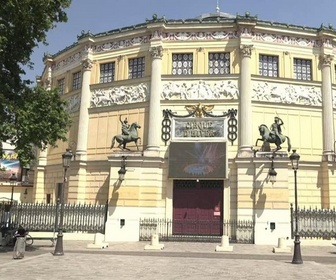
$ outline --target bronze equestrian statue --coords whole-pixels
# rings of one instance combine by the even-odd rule
[[[258,138],[256,142],[256,147],[258,143],[258,141],[263,141],[263,147],[266,142],[270,143],[274,143],[276,146],[276,151],[280,150],[281,148],[281,144],[285,142],[287,138],[288,150],[289,153],[291,150],[291,144],[290,139],[289,137],[282,134],[281,125],[283,125],[283,121],[279,117],[275,117],[274,122],[271,126],[269,130],[265,124],[263,124],[258,127],[260,135],[263,138]]]

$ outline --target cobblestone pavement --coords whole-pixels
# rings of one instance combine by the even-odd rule
[[[148,280],[183,279],[205,279],[209,280],[223,278],[232,280],[247,279],[269,280],[274,279],[311,280],[336,279],[336,246],[301,246],[303,265],[291,265],[292,253],[272,253],[273,246],[233,244],[233,252],[215,252],[216,243],[184,243],[166,242],[164,249],[160,251],[144,250],[148,242],[122,243],[110,243],[107,249],[86,249],[88,241],[64,241],[64,256],[52,256],[53,248],[46,241],[36,241],[33,249],[26,252],[24,258],[20,260],[13,260],[11,250],[6,251],[0,247],[0,279],[6,280],[15,277],[22,277],[26,280],[81,279],[144,279]]]

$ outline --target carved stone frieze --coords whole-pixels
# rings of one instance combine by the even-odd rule
[[[90,107],[99,107],[126,104],[141,102],[147,101],[149,97],[149,90],[147,84],[142,83],[135,86],[125,86],[115,87],[107,89],[102,89],[94,90],[91,94]]]
[[[146,35],[147,36],[140,36],[132,38],[114,41],[109,42],[97,45],[92,48],[93,49],[93,53],[97,53],[114,50],[130,47],[147,43],[150,41],[150,36]]]
[[[80,95],[78,94],[76,95],[69,97],[71,98],[66,99],[68,103],[68,105],[66,109],[66,111],[71,112],[75,112],[79,110],[80,106]]]
[[[322,45],[322,41],[320,40],[310,39],[302,37],[293,36],[277,35],[279,34],[266,33],[254,32],[252,38],[253,40],[258,41],[262,41],[286,45],[290,45],[306,47],[321,47]]]
[[[150,51],[151,56],[155,59],[156,58],[162,58],[163,54],[163,50],[162,46],[158,46],[156,47],[151,47],[149,51]]]
[[[163,99],[170,100],[175,99],[190,100],[197,99],[195,100],[218,99],[238,99],[239,92],[237,82],[227,81],[221,81],[217,83],[213,84],[208,83],[204,81],[199,81],[190,84],[184,83],[174,82],[170,82],[163,84],[162,89],[161,98]]]
[[[240,37],[251,37],[253,33],[251,28],[244,27],[240,29]]]
[[[56,63],[53,67],[53,71],[57,71],[72,64],[81,60],[83,55],[83,51],[80,51],[64,59],[59,62]]]
[[[163,33],[162,36],[162,40],[167,41],[187,41],[206,40],[229,39],[233,39],[238,37],[238,33],[235,31],[215,31],[213,32],[177,32]]]
[[[152,35],[150,40],[158,40],[162,39],[162,31],[160,30],[156,30],[152,32]]]
[[[307,105],[320,106],[322,105],[321,88],[313,86],[303,86],[286,84],[282,84],[263,82],[253,82],[253,88],[252,99],[254,100],[274,102],[278,103]]]

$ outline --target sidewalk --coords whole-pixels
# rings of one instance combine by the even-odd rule
[[[111,278],[119,280],[128,279],[164,280],[169,279],[209,279],[223,278],[231,280],[248,279],[268,280],[273,279],[313,280],[336,279],[336,246],[301,246],[302,258],[304,262],[302,265],[291,265],[292,253],[272,253],[273,247],[247,244],[231,244],[234,252],[214,252],[218,243],[161,242],[166,246],[162,251],[143,250],[149,242],[132,242],[110,243],[107,249],[87,249],[88,241],[64,241],[64,256],[53,256],[54,247],[50,247],[50,241],[36,241],[32,250],[27,250],[23,260],[13,260],[11,251],[5,252],[0,248],[0,278],[5,280],[14,278],[20,270],[24,276],[25,280],[49,279],[106,279]]]

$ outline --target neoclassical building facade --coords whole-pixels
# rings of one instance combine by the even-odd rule
[[[62,154],[69,147],[74,155],[68,174],[65,196],[68,202],[110,203],[105,236],[106,241],[139,240],[139,218],[159,218],[170,219],[177,224],[171,231],[181,234],[225,234],[222,229],[193,229],[183,226],[183,221],[197,221],[252,220],[255,224],[255,244],[276,244],[278,237],[290,237],[290,203],[294,203],[294,175],[289,158],[293,148],[300,154],[300,165],[297,173],[298,201],[300,206],[331,208],[336,205],[335,178],[335,146],[334,117],[336,86],[336,64],[334,58],[336,51],[336,31],[331,27],[312,28],[261,20],[249,14],[233,16],[218,12],[193,19],[171,20],[156,17],[143,23],[97,34],[83,32],[73,45],[45,58],[45,68],[39,82],[47,88],[58,88],[61,96],[68,101],[67,109],[72,117],[72,125],[68,134],[68,141],[39,154],[35,175],[33,197],[35,201],[55,201],[58,187],[63,181]],[[259,129],[263,124],[268,130],[275,117],[283,119],[282,134],[287,137],[280,150],[274,151],[276,145],[258,140],[261,136]],[[133,137],[123,150],[117,142],[111,149],[113,137]],[[122,125],[138,124],[127,136],[122,134]],[[272,166],[277,174],[275,182],[271,182],[269,175]],[[119,172],[123,163],[126,171],[124,179],[119,181]]]

